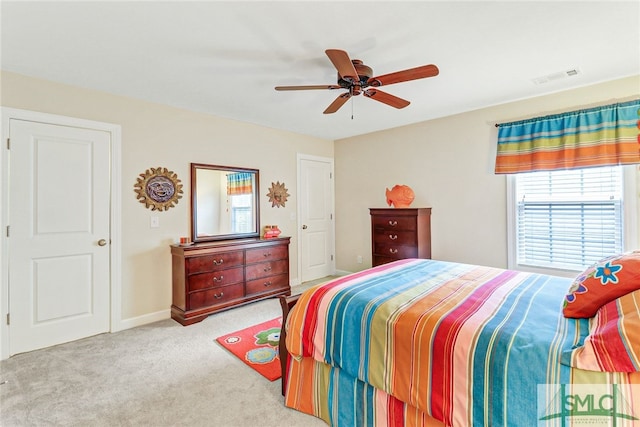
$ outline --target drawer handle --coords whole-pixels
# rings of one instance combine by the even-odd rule
[[[224,259],[220,259],[219,261],[217,260],[213,260],[213,264],[217,266],[222,265],[224,261]]]
[[[224,277],[222,274],[219,278],[217,277],[213,277],[213,281],[215,282],[219,282],[223,280],[224,278]]]
[[[270,266],[266,267],[262,270],[265,272],[271,271],[272,269],[272,267]]]
[[[397,225],[397,221],[393,220],[394,221],[390,220],[388,221],[390,222],[388,222],[390,226],[395,226]]]
[[[390,250],[389,248],[389,252],[392,254],[396,254],[398,253],[398,249],[391,248]]]
[[[398,236],[396,235],[389,235],[389,238],[392,240],[396,240]]]
[[[268,257],[271,256],[271,253],[264,253],[264,255],[263,253],[264,257]]]
[[[219,299],[223,297],[224,296],[224,292],[219,293],[221,294],[214,294],[214,297],[217,299]]]
[[[265,287],[268,287],[272,285],[272,282],[270,281],[266,282],[264,284]]]

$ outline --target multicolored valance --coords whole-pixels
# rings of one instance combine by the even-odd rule
[[[250,173],[241,172],[239,173],[234,173],[227,175],[227,194],[232,195],[251,194],[253,190],[252,187],[252,181],[253,175]]]
[[[640,100],[632,101],[542,117],[499,125],[497,153],[495,171],[496,175],[531,171],[569,169],[597,166],[633,164],[640,163]]]

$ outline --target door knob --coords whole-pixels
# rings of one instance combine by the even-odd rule
[[[307,229],[308,228],[307,225],[303,225],[302,228],[303,229]]]
[[[108,243],[107,242],[105,239],[101,239],[98,241],[98,245],[100,246],[104,246]]]

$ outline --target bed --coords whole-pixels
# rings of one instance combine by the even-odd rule
[[[419,259],[399,260],[317,285],[297,296],[281,298],[284,319],[280,345],[285,406],[319,417],[331,426],[507,426],[566,425],[595,420],[603,425],[640,426],[640,253],[609,259],[588,269],[577,280],[459,263]]]

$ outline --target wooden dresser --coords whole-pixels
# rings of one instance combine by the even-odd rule
[[[289,237],[267,239],[247,239],[200,243],[189,246],[172,245],[172,297],[171,318],[186,326],[201,321],[212,313],[269,297],[281,295],[290,295],[289,270]]]
[[[411,258],[431,258],[431,237],[430,224],[431,208],[370,208],[372,241],[372,265],[376,266],[400,259]]]

